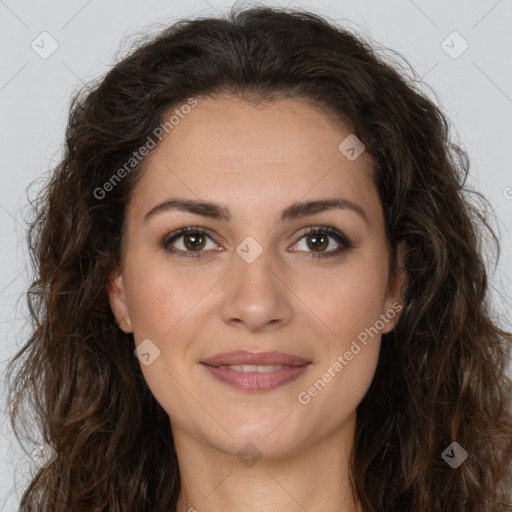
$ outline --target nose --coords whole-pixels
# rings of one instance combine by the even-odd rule
[[[293,293],[286,283],[286,268],[270,261],[270,251],[264,250],[255,260],[249,263],[237,254],[233,259],[233,267],[226,279],[226,283],[223,292],[222,316],[224,321],[232,326],[243,327],[251,332],[265,331],[281,327],[290,322],[293,315]]]

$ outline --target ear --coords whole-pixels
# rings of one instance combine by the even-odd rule
[[[406,246],[404,242],[400,242],[397,247],[396,254],[396,273],[390,277],[387,287],[383,313],[385,320],[385,326],[382,330],[383,334],[392,331],[398,322],[403,308],[403,300],[406,282],[406,272],[404,263]]]
[[[108,290],[109,300],[112,311],[118,325],[125,333],[129,333],[133,332],[131,321],[129,315],[123,278],[121,272],[116,272],[111,275]]]

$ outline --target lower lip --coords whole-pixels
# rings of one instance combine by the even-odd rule
[[[269,391],[277,388],[295,380],[306,371],[310,363],[302,366],[285,368],[268,373],[248,372],[243,372],[234,370],[228,367],[218,367],[207,365],[203,363],[203,365],[216,379],[227,384],[236,389],[248,391]]]

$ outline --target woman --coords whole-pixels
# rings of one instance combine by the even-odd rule
[[[110,70],[97,86],[74,99],[66,132],[66,152],[43,193],[28,237],[38,274],[28,293],[35,330],[12,364],[11,415],[15,426],[30,396],[46,442],[37,472],[23,496],[20,510],[85,511],[250,511],[499,512],[510,510],[512,417],[510,409],[511,383],[506,374],[512,337],[493,322],[489,305],[487,275],[480,244],[485,228],[496,238],[480,209],[470,203],[463,185],[469,166],[466,154],[448,139],[448,122],[439,109],[359,38],[311,13],[265,8],[233,11],[228,19],[183,20],[145,42]]]

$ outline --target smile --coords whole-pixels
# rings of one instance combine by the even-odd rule
[[[266,365],[230,365],[212,366],[203,363],[204,367],[215,379],[236,389],[253,392],[270,391],[278,388],[296,380],[307,370],[311,363],[307,363],[300,366]]]

